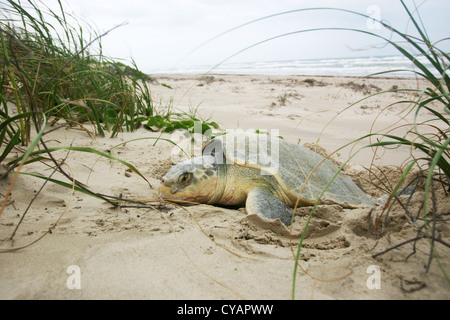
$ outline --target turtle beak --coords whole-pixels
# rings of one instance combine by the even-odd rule
[[[168,198],[173,194],[177,192],[177,188],[175,186],[174,180],[169,178],[163,177],[161,180],[160,186],[159,186],[158,190],[158,194],[160,198]]]

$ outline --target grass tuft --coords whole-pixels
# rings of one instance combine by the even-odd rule
[[[172,106],[167,106],[165,114],[159,114],[151,97],[152,78],[140,70],[134,61],[127,63],[103,56],[101,40],[121,25],[117,26],[101,34],[64,9],[62,3],[58,0],[59,10],[52,11],[43,1],[28,0],[24,1],[0,0],[0,83],[1,87],[0,102],[0,163],[2,167],[0,178],[13,173],[13,178],[0,210],[1,215],[18,174],[40,178],[46,182],[51,182],[102,199],[116,207],[122,205],[112,197],[97,193],[74,179],[51,153],[61,150],[69,152],[86,152],[119,162],[135,172],[150,185],[147,179],[131,164],[114,157],[110,153],[92,148],[72,146],[48,148],[43,138],[47,133],[65,127],[81,129],[93,136],[97,135],[114,137],[124,131],[133,131],[141,127],[164,132],[171,132],[177,129],[195,130],[200,125],[203,131],[217,127],[216,123],[203,121],[197,118],[195,113],[175,113]],[[53,179],[49,174],[20,172],[23,166],[37,161],[53,164],[53,168],[64,176],[67,181]]]
[[[390,193],[387,201],[378,217],[375,231],[379,233],[383,231],[380,227],[387,218],[392,203],[398,200],[396,196],[408,176],[414,174],[412,168],[419,169],[425,182],[423,195],[419,195],[416,188],[408,189],[410,193],[408,202],[405,207],[405,212],[411,219],[412,225],[416,226],[417,234],[415,238],[406,240],[395,248],[408,243],[414,243],[412,255],[416,253],[416,242],[422,239],[426,239],[430,245],[429,258],[426,270],[427,272],[434,258],[449,284],[450,278],[439,259],[439,251],[436,243],[443,244],[439,249],[448,249],[450,246],[437,236],[436,229],[439,224],[448,223],[446,216],[450,212],[438,211],[436,201],[436,190],[438,186],[444,189],[447,196],[450,191],[450,109],[450,78],[449,74],[450,58],[448,54],[430,41],[423,26],[416,21],[421,17],[414,16],[402,0],[405,12],[415,27],[419,37],[403,33],[382,21],[378,21],[382,26],[398,36],[403,40],[397,42],[363,30],[349,30],[356,32],[362,32],[374,37],[381,38],[387,43],[393,46],[404,56],[410,60],[415,69],[410,70],[412,74],[424,79],[428,85],[424,88],[415,90],[398,88],[386,91],[382,91],[377,88],[367,88],[359,86],[351,86],[355,90],[361,91],[370,97],[380,94],[405,91],[415,91],[417,99],[413,101],[399,101],[394,104],[406,104],[411,105],[410,111],[414,116],[414,120],[404,136],[398,136],[388,133],[371,133],[354,141],[356,142],[368,137],[377,139],[377,143],[372,143],[361,148],[389,148],[403,146],[407,146],[422,153],[411,157],[405,165],[401,176]],[[409,211],[408,203],[412,197],[422,197],[422,208],[413,216]],[[295,287],[298,263],[302,247],[300,242],[297,252],[293,276],[292,298],[295,298]],[[419,122],[419,115],[428,114],[427,120]],[[370,18],[362,13],[349,12],[368,19]],[[430,67],[420,62],[422,57],[429,62]],[[396,72],[399,70],[389,70],[376,75]],[[314,213],[315,207],[311,210],[310,219]],[[374,255],[375,257],[385,253],[385,251]]]

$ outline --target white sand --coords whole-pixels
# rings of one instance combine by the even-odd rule
[[[263,224],[253,216],[247,216],[245,210],[199,205],[184,208],[148,202],[153,208],[139,208],[115,209],[104,201],[48,183],[33,203],[12,242],[8,240],[31,199],[44,181],[21,174],[15,183],[9,202],[0,218],[1,249],[19,248],[39,238],[64,214],[54,229],[35,244],[19,250],[0,254],[0,299],[291,299],[295,255],[299,239],[309,212],[308,208],[299,209],[291,237],[273,224]],[[398,126],[412,121],[411,115],[404,119],[407,104],[394,105],[383,111],[394,102],[413,98],[405,93],[388,93],[365,100],[334,117],[338,113],[367,94],[350,89],[348,82],[371,85],[387,90],[396,85],[400,88],[422,86],[417,81],[393,79],[361,79],[326,77],[250,76],[217,76],[198,82],[193,75],[158,76],[156,81],[172,86],[172,90],[156,84],[151,84],[152,96],[160,111],[172,98],[174,107],[185,111],[198,107],[198,115],[219,123],[223,129],[278,129],[281,136],[292,142],[309,143],[318,142],[328,153],[360,136],[386,128],[394,123]],[[372,255],[416,236],[416,232],[399,206],[389,214],[385,234],[380,237],[374,235],[368,209],[343,209],[335,205],[320,205],[311,221],[301,254],[296,286],[296,299],[450,299],[450,287],[434,259],[428,274],[424,272],[429,250],[427,242],[422,240],[417,243],[418,252],[405,262],[405,258],[413,251],[411,243],[375,259]],[[72,151],[67,157],[65,169],[95,192],[139,200],[155,200],[160,177],[171,167],[172,145],[167,142],[148,139],[130,142],[113,150],[115,156],[134,165],[149,181],[153,187],[135,173],[129,173],[124,165],[92,154]],[[118,144],[132,139],[160,136],[143,129],[113,138],[92,137],[83,131],[62,129],[45,136],[50,146],[86,146],[105,151]],[[369,166],[373,159],[373,150],[367,148],[353,158],[347,170],[364,189],[375,198],[383,194],[362,178],[368,175],[361,166]],[[374,163],[385,166],[386,178],[399,177],[395,165],[401,165],[410,154],[409,147],[384,152]],[[374,265],[380,268],[381,289],[370,289],[367,285],[369,267]],[[73,264],[80,269],[80,289],[69,289],[67,285],[76,274],[67,274],[67,268]],[[39,172],[49,175],[53,170],[35,162],[23,168],[22,172]],[[440,260],[447,272],[450,268],[449,250],[438,244]],[[12,180],[12,176],[0,181],[0,197],[1,201]],[[339,161],[347,160],[352,148],[346,148],[333,157]],[[439,209],[449,208],[449,198],[439,193]],[[440,225],[438,232],[449,243],[450,231],[447,226]],[[68,151],[58,151],[53,154],[59,159],[65,158]],[[361,142],[353,151],[365,144]]]

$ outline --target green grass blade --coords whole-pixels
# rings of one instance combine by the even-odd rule
[[[81,188],[76,185],[74,186],[73,184],[69,183],[56,179],[50,178],[41,174],[37,173],[25,172],[19,172],[19,174],[29,176],[35,177],[40,179],[47,180],[56,184],[64,187],[70,189],[74,188],[76,191],[92,196],[96,198],[101,199],[101,198],[97,196],[93,193],[85,190]]]
[[[442,145],[442,147],[435,152],[434,153],[432,157],[432,161],[430,163],[430,167],[428,172],[427,179],[425,185],[425,194],[428,195],[430,190],[430,187],[435,168],[437,166],[438,166],[444,171],[447,176],[447,177],[450,181],[450,171],[445,172],[442,168],[442,161],[445,160],[442,156],[443,151],[447,148],[448,148],[450,142],[450,138],[448,138]],[[428,211],[428,197],[424,196],[424,204],[423,209],[425,217],[425,222]],[[446,170],[450,170],[450,166],[448,166]]]
[[[141,177],[150,185],[150,183],[139,171],[139,170],[129,163],[111,155],[107,153],[88,147],[66,146],[60,147],[52,147],[48,148],[48,152],[53,152],[61,150],[84,152],[98,155],[112,160],[117,161],[124,165],[136,173]],[[47,150],[39,150],[30,154],[34,156],[41,154],[47,153]],[[23,161],[22,157],[9,163],[9,165],[14,165],[14,163],[21,159]]]
[[[5,159],[13,148],[19,143],[20,139],[20,131],[17,131],[6,146],[3,152],[0,156],[0,163]]]

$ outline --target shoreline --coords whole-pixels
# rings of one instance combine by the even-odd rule
[[[199,79],[206,76],[235,76],[246,77],[259,76],[268,77],[272,76],[277,77],[290,77],[313,78],[340,78],[347,79],[345,78],[357,79],[380,80],[392,80],[421,81],[426,81],[425,79],[417,77],[394,77],[372,76],[362,76],[340,75],[319,75],[297,74],[279,74],[249,73],[227,73],[213,72],[197,73],[198,72],[187,73],[189,72],[183,73],[176,72],[172,73],[162,72],[160,73],[157,72],[153,73],[148,73],[149,76],[155,78],[168,78],[194,76],[198,76]]]
[[[293,76],[319,76],[368,78],[377,77],[389,79],[416,79],[412,71],[416,68],[413,62],[402,55],[391,55],[389,56],[344,57],[338,58],[324,58],[297,60],[299,59],[275,61],[231,62],[227,61],[214,65],[200,65],[182,68],[179,66],[170,68],[148,71],[154,75],[165,74],[209,74],[232,75],[270,75]],[[418,60],[423,64],[432,68],[427,59],[419,56]],[[387,72],[385,71],[396,70],[395,72]],[[435,77],[441,77],[437,73]]]
[[[246,214],[245,209],[228,208],[209,205],[197,205],[182,207],[157,202],[157,190],[160,179],[172,165],[172,145],[164,141],[153,142],[161,133],[140,129],[134,132],[124,132],[113,138],[93,137],[76,129],[61,129],[47,135],[49,147],[74,145],[91,147],[104,151],[124,142],[113,151],[113,155],[132,164],[149,180],[150,184],[118,162],[87,153],[59,151],[53,153],[57,159],[64,159],[76,179],[98,193],[146,202],[147,208],[113,208],[106,202],[49,182],[33,203],[13,241],[2,240],[1,250],[28,244],[40,237],[59,219],[57,225],[42,239],[29,247],[0,255],[0,299],[290,299],[295,262],[293,256],[310,211],[308,207],[297,209],[291,236],[284,233],[271,223]],[[349,107],[366,95],[365,91],[387,90],[393,86],[415,88],[417,81],[308,76],[216,75],[197,81],[193,75],[172,75],[157,77],[150,87],[156,110],[163,111],[168,105],[182,111],[196,108],[196,115],[220,123],[222,129],[278,129],[283,138],[295,143],[318,143],[328,153],[362,135],[367,134],[376,119],[373,130],[382,130],[398,120],[398,126],[405,124],[405,105],[391,105],[396,101],[415,98],[408,92],[394,92],[378,95]],[[398,204],[393,207],[385,226],[385,235],[375,236],[369,208],[345,209],[336,205],[319,205],[311,221],[303,245],[296,285],[296,299],[449,299],[449,286],[435,260],[428,274],[423,272],[429,250],[426,241],[418,242],[418,251],[405,264],[404,260],[412,251],[412,247],[406,246],[376,258],[372,256],[415,236],[417,232]],[[363,167],[375,163],[382,171],[375,176],[384,177],[394,183],[400,176],[399,166],[410,153],[409,147],[381,152],[380,158],[373,159],[373,150],[366,149],[353,158],[346,171],[374,200],[383,195]],[[7,239],[44,181],[19,174],[9,202],[0,218],[0,238]],[[367,285],[369,266],[378,266],[381,271],[381,289],[374,289]],[[24,172],[49,174],[49,168],[38,162],[24,166]],[[438,210],[450,207],[450,198],[438,189]],[[439,250],[440,258],[445,270],[449,270],[449,251]],[[338,162],[344,162],[353,150],[349,149],[332,156]],[[69,266],[79,267],[80,289],[74,288],[76,275]],[[444,226],[439,230],[441,239],[450,240],[450,231]],[[0,180],[0,190],[6,190],[11,182],[10,177]],[[420,203],[412,201],[410,210],[418,210]],[[172,89],[159,84],[168,84]]]

